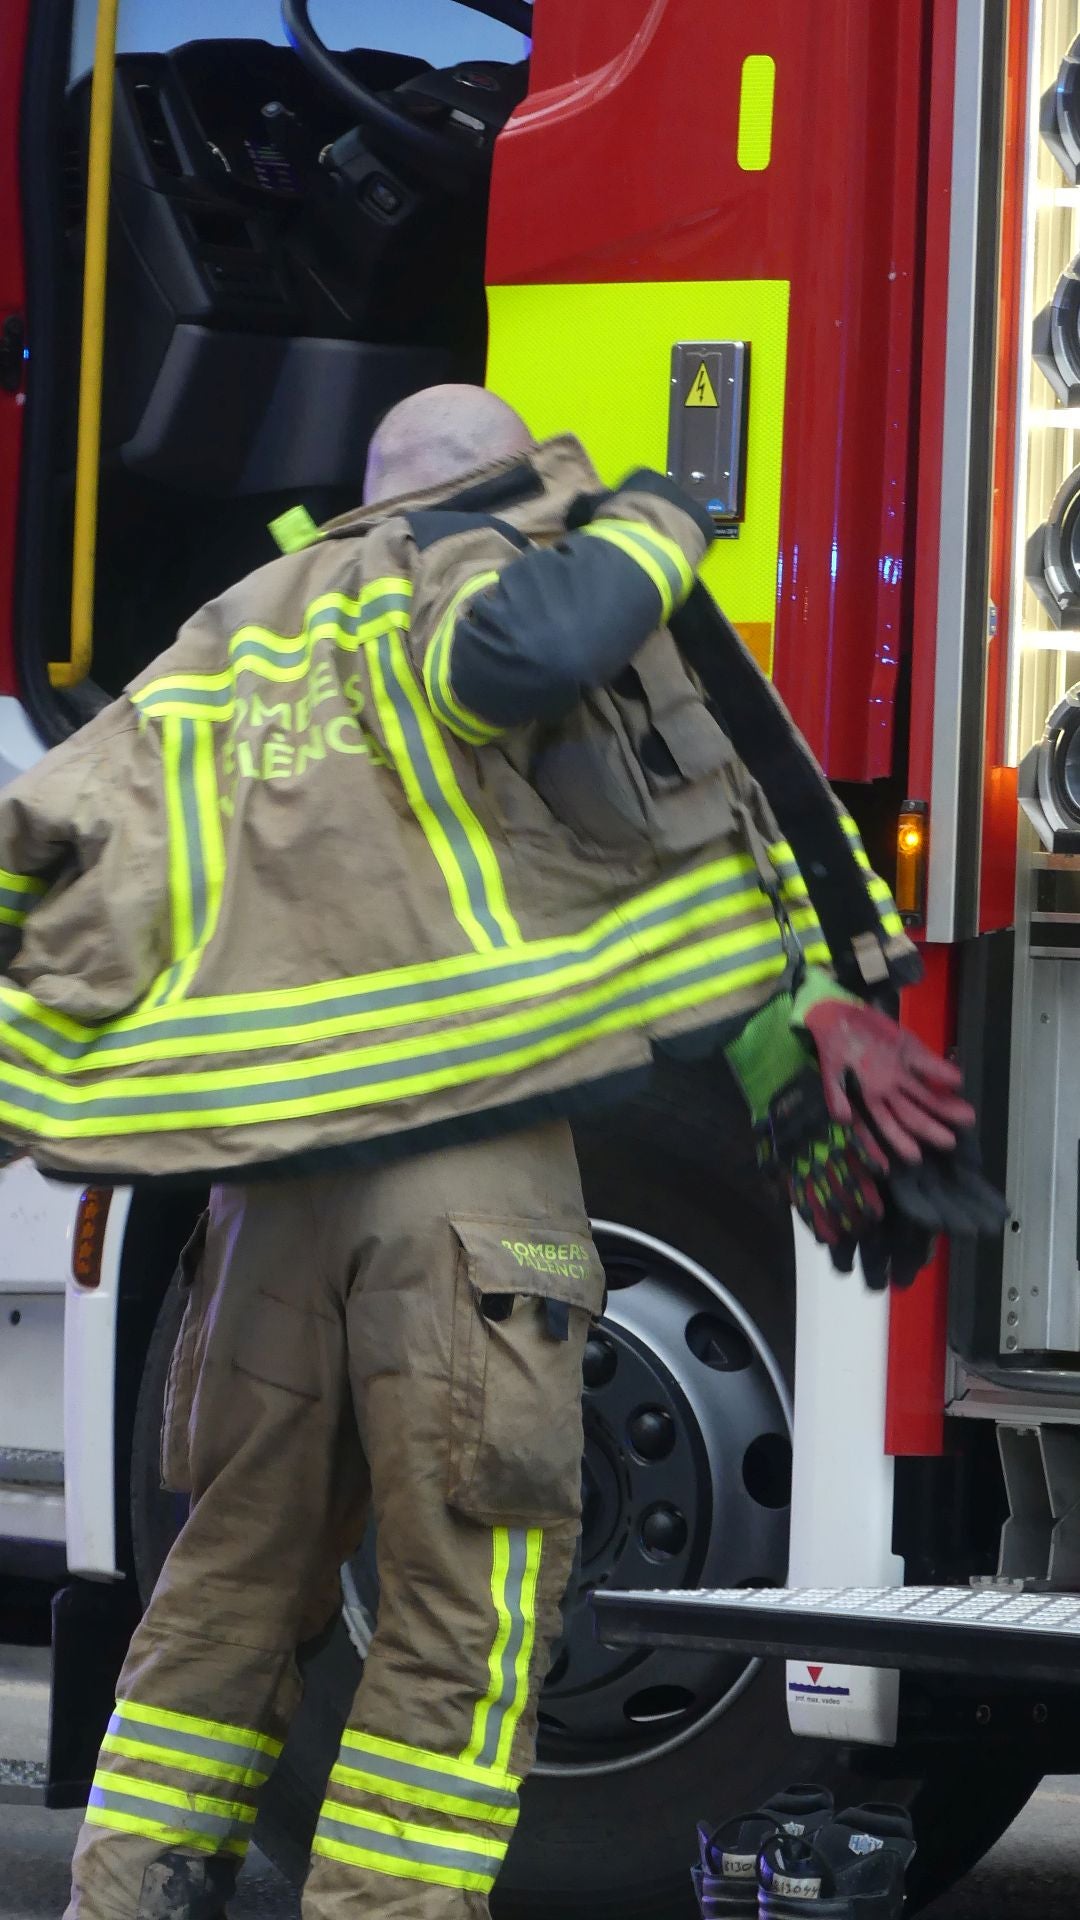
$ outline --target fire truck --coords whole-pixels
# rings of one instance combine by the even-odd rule
[[[735,1645],[613,1647],[595,1637],[590,1601],[598,1592],[921,1586],[1080,1594],[1080,1099],[1068,1044],[1080,1018],[1080,698],[1080,334],[1080,0],[334,0],[4,1],[0,72],[0,778],[11,778],[120,692],[192,610],[274,553],[266,525],[294,505],[321,519],[355,502],[372,425],[402,395],[444,378],[489,381],[543,435],[575,430],[610,483],[641,462],[669,471],[715,518],[706,580],[779,690],[887,875],[926,964],[902,1017],[937,1048],[958,1047],[980,1112],[984,1161],[1012,1202],[1004,1243],[939,1250],[913,1290],[889,1298],[839,1276],[758,1181],[744,1120],[714,1064],[659,1064],[649,1093],[577,1138],[610,1293],[585,1357],[585,1531],[540,1719],[540,1760],[499,1894],[503,1914],[651,1917],[688,1909],[693,1819],[729,1813],[799,1776],[912,1806],[920,1838],[913,1900],[929,1899],[993,1843],[1047,1770],[1080,1768],[1075,1692],[1035,1664],[964,1657],[934,1673],[855,1663],[834,1626],[819,1658],[763,1659]],[[46,1579],[54,1590],[51,1733],[44,1766],[0,1765],[0,1794],[74,1806],[85,1793],[123,1647],[182,1517],[159,1483],[157,1433],[177,1319],[176,1258],[203,1200],[197,1191],[78,1191],[46,1183],[25,1160],[0,1175],[0,1579]],[[305,1700],[260,1814],[262,1845],[297,1875],[378,1605],[369,1541],[343,1571],[343,1616],[326,1641],[304,1650]]]

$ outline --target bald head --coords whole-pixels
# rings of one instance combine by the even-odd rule
[[[363,497],[367,505],[451,482],[482,466],[523,453],[533,442],[523,419],[505,402],[484,388],[461,384],[446,384],[425,389],[404,399],[387,414],[370,440]]]

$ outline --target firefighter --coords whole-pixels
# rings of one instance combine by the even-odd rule
[[[209,1178],[212,1200],[182,1265],[186,1305],[164,1409],[163,1473],[191,1507],[125,1663],[74,1861],[71,1914],[90,1920],[217,1914],[226,1901],[298,1695],[295,1650],[339,1605],[337,1571],[375,1515],[381,1587],[378,1624],[317,1824],[304,1915],[481,1916],[511,1837],[579,1524],[582,1346],[604,1296],[567,1124],[582,1100],[614,1100],[640,1084],[656,1047],[725,1048],[754,1115],[784,1147],[778,1107],[815,1115],[782,1161],[794,1200],[826,1240],[880,1218],[887,1165],[947,1154],[971,1117],[956,1072],[838,986],[813,900],[764,794],[734,752],[668,631],[714,535],[710,520],[661,475],[639,470],[609,494],[569,436],[535,446],[518,416],[482,390],[449,387],[412,398],[390,414],[372,441],[364,508],[318,531],[295,513],[277,528],[286,554],[198,613],[120,700],[0,797],[0,1127],[47,1171],[116,1180]],[[902,978],[914,958],[890,899],[815,772],[860,889],[859,951],[868,979]]]

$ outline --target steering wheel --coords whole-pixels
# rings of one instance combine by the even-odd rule
[[[285,34],[298,58],[318,82],[348,109],[359,128],[381,137],[418,170],[444,187],[454,177],[474,180],[487,174],[494,137],[507,115],[492,113],[492,94],[501,92],[488,76],[496,72],[495,63],[467,63],[461,68],[419,76],[391,95],[377,94],[357,80],[341,58],[327,47],[311,23],[309,0],[280,0]],[[532,30],[532,7],[527,0],[461,0],[462,4],[527,36]],[[427,122],[446,119],[455,108],[454,91],[477,90],[456,106],[463,124],[480,131],[480,141]]]

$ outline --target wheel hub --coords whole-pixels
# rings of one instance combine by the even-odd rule
[[[723,1285],[676,1251],[628,1228],[598,1222],[596,1236],[611,1289],[605,1321],[590,1334],[583,1363],[585,1442],[582,1539],[564,1610],[564,1625],[541,1701],[539,1764],[541,1771],[589,1773],[623,1769],[689,1737],[745,1685],[752,1672],[739,1657],[605,1649],[595,1638],[589,1599],[598,1586],[647,1589],[780,1584],[785,1573],[790,1483],[790,1409],[779,1368],[758,1330]]]

